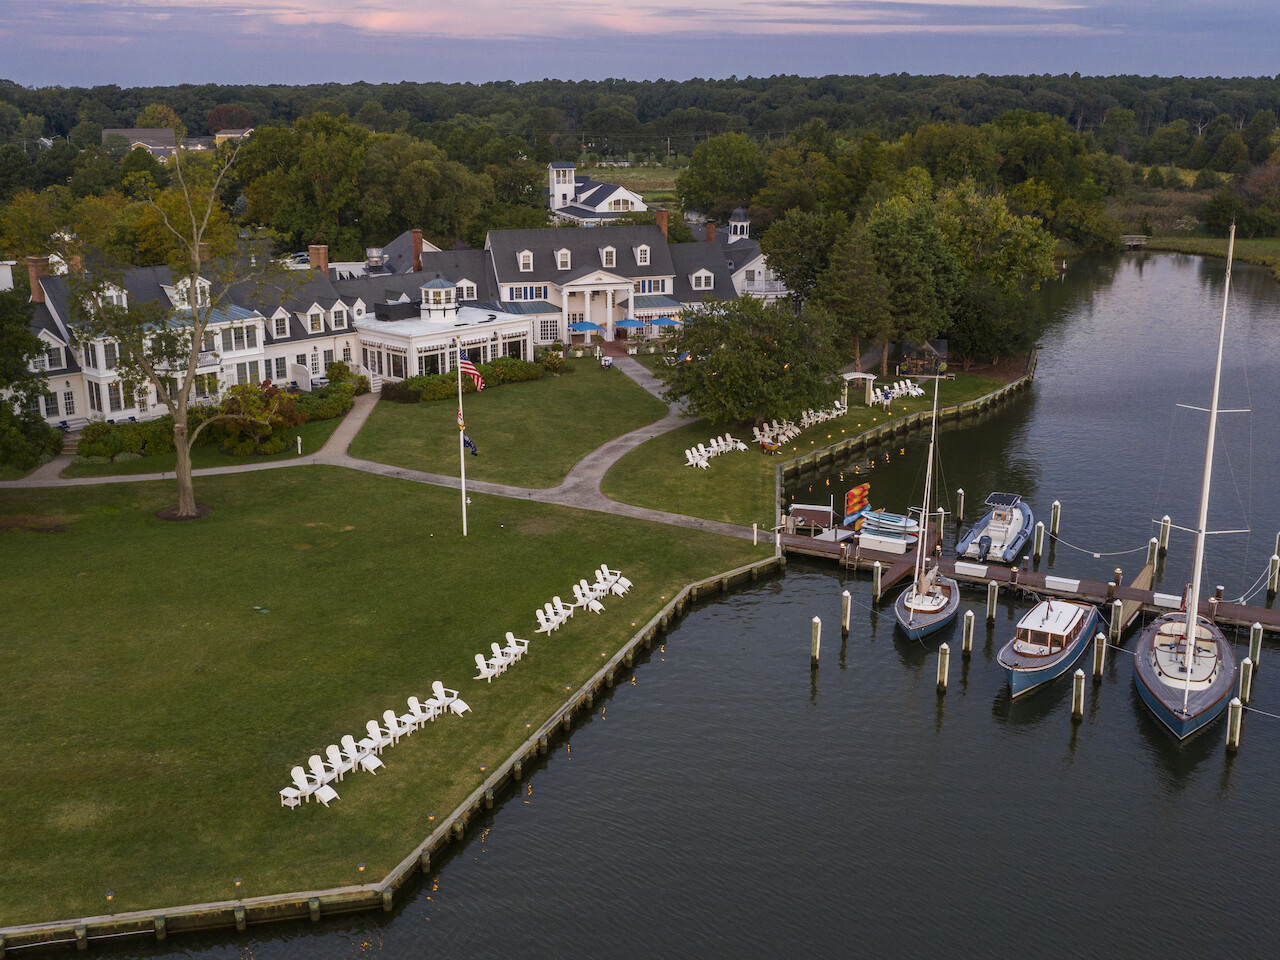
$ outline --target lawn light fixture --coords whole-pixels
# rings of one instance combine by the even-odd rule
[[[362,873],[365,871],[366,865],[363,861],[358,864],[358,872]]]

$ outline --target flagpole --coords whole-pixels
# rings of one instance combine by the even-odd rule
[[[459,442],[462,506],[462,536],[467,537],[467,499],[465,489],[465,454],[464,437],[465,425],[463,417],[462,398],[461,343],[459,338],[454,338],[457,346],[457,371],[458,393],[459,427]]]

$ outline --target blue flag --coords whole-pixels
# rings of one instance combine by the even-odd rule
[[[478,455],[478,450],[473,440],[464,431],[463,436],[463,444],[465,448],[469,449],[472,455],[474,456]]]

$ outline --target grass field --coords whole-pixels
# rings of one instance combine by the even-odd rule
[[[467,478],[530,487],[553,487],[561,481],[578,460],[608,440],[664,417],[667,407],[617,370],[602,370],[594,359],[571,360],[573,373],[526,383],[501,385],[463,398],[468,435],[475,441],[479,454],[467,458]],[[449,476],[459,475],[458,436],[455,401],[412,404],[379,403],[349,450],[352,456]]]
[[[620,459],[603,479],[602,491],[619,502],[748,526],[756,522],[767,528],[775,524],[775,467],[780,459],[788,459],[885,422],[884,410],[852,406],[848,415],[810,428],[785,446],[778,456],[768,456],[751,443],[751,425],[733,424],[710,424],[701,420],[648,441]],[[706,470],[686,466],[683,450],[727,432],[749,444],[749,450],[717,456]],[[1003,385],[1003,381],[967,374],[957,374],[954,380],[943,380],[938,393],[941,406],[979,397]],[[928,397],[894,401],[891,416],[902,416],[931,407],[931,392]]]
[[[659,166],[606,167],[586,166],[581,171],[594,179],[623,186],[642,195],[647,204],[658,203],[667,203],[675,200],[675,181],[679,171],[674,168]]]
[[[468,538],[461,537],[454,492],[335,468],[301,466],[295,469],[202,479],[199,495],[217,511],[197,523],[164,523],[152,515],[172,500],[171,483],[0,492],[0,546],[8,570],[0,585],[0,608],[9,612],[0,652],[6,709],[0,712],[0,740],[8,745],[1,787],[0,925],[105,913],[108,889],[116,912],[231,898],[233,877],[243,877],[242,897],[376,880],[406,854],[483,778],[479,766],[497,764],[565,700],[565,687],[581,685],[680,585],[765,554],[742,542],[675,528],[518,501],[474,496]],[[277,799],[291,768],[389,708],[404,712],[406,696],[427,694],[434,678],[460,690],[474,710],[464,717],[445,716],[386,752],[380,775],[348,774],[331,809],[312,803],[284,810]],[[603,562],[622,569],[636,586],[625,598],[611,598],[600,617],[581,612],[552,638],[534,637],[533,609]],[[532,639],[530,654],[493,684],[474,681],[474,656],[508,630]]]
[[[176,467],[176,453],[170,453],[117,463],[101,464],[71,463],[62,472],[63,477],[93,477],[173,472]],[[243,457],[234,457],[224,453],[217,446],[198,446],[192,450],[192,464],[195,469],[292,459],[299,457],[296,445],[291,445],[275,455]],[[302,458],[316,454],[343,419],[339,418],[312,422],[286,430],[290,437],[302,436]]]

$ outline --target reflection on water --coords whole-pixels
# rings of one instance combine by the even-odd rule
[[[505,798],[427,884],[402,893],[395,912],[124,946],[121,955],[280,958],[447,955],[459,957],[848,956],[928,957],[1109,955],[1223,957],[1274,950],[1271,916],[1279,840],[1272,814],[1280,789],[1280,721],[1249,712],[1239,756],[1224,755],[1221,722],[1180,747],[1154,721],[1133,691],[1131,656],[1112,650],[1101,682],[1088,678],[1085,718],[1072,722],[1068,677],[1014,704],[994,657],[1030,601],[1006,596],[987,627],[982,593],[967,593],[961,604],[976,613],[973,656],[960,658],[960,622],[922,645],[896,635],[889,607],[872,610],[869,582],[798,560],[779,578],[694,607],[660,650],[598,704],[593,719],[550,753],[528,785]],[[1099,263],[1096,286],[1078,265],[1045,295],[1054,313],[1034,390],[986,421],[947,427],[941,438],[950,487],[965,486],[971,506],[992,489],[1018,489],[1046,516],[1053,497],[1063,501],[1063,538],[1095,550],[1143,547],[1162,504],[1186,508],[1181,458],[1163,458],[1173,402],[1203,395],[1204,319],[1222,268],[1187,258],[1142,254]],[[1216,537],[1210,570],[1233,590],[1250,581],[1280,522],[1264,491],[1274,491],[1276,443],[1255,443],[1260,469],[1234,456],[1223,489],[1258,487],[1253,537]],[[1277,399],[1257,386],[1280,367],[1274,318],[1278,293],[1246,267],[1236,276],[1243,319],[1231,339],[1248,353],[1254,408],[1273,420]],[[901,510],[923,451],[913,441],[874,473],[873,502]],[[1143,557],[1094,557],[1060,544],[1048,566],[1080,576],[1139,566]],[[1262,671],[1253,706],[1280,714],[1280,683]],[[830,626],[819,669],[809,667],[810,620],[817,614]],[[946,639],[953,651],[949,690],[936,694],[936,645]],[[850,638],[835,643],[842,589],[855,600]],[[1175,538],[1169,577],[1181,577],[1187,543]]]

